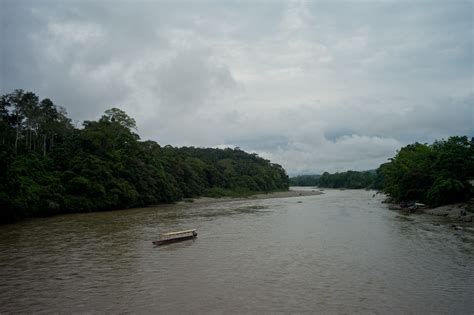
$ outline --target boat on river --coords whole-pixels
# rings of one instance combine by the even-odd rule
[[[192,239],[196,238],[197,234],[196,229],[192,229],[188,230],[173,232],[161,234],[160,233],[159,238],[157,241],[153,241],[154,246],[155,245],[163,245],[171,243],[176,242]]]

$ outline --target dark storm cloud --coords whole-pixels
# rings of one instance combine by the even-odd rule
[[[120,107],[137,119],[140,134],[164,144],[206,146],[236,146],[259,153],[295,173],[374,168],[396,152],[400,146],[416,141],[428,142],[455,134],[473,136],[473,1],[296,1],[276,3],[140,1],[22,1],[0,0],[0,16],[2,43],[0,50],[0,92],[6,93],[18,88],[34,91],[41,97],[49,97],[67,109],[74,120],[95,119],[108,107]]]

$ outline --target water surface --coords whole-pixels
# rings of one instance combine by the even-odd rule
[[[297,312],[430,313],[472,313],[474,309],[474,230],[469,226],[458,232],[442,219],[429,216],[404,216],[389,210],[373,192],[356,190],[327,190],[324,195],[292,198],[205,203],[188,203],[150,208],[98,213],[66,215],[43,219],[35,219],[0,227],[0,312],[159,312]],[[158,233],[197,227],[199,239],[158,247],[151,245]]]

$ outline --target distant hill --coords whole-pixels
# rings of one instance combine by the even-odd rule
[[[320,175],[314,174],[316,175],[301,175],[290,178],[290,186],[317,186],[319,182]]]
[[[376,170],[370,170],[366,171],[349,171],[331,174],[325,171],[322,175],[302,175],[290,178],[290,186],[315,186],[327,188],[342,188],[357,189],[373,187],[377,177]]]
[[[319,178],[319,182],[318,186],[328,188],[345,188],[352,189],[373,188],[376,180],[377,174],[373,171],[347,171],[345,172],[330,174],[326,172]]]

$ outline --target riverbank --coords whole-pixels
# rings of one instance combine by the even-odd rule
[[[442,216],[453,219],[458,220],[462,222],[474,222],[473,206],[467,203],[459,203],[457,204],[448,205],[437,207],[438,208],[426,209],[425,208],[424,213],[437,216]]]
[[[389,201],[391,200],[386,200],[385,203],[389,203],[388,209],[393,210],[400,211],[406,213],[422,213],[436,216],[445,217],[449,219],[454,220],[459,222],[470,223],[474,222],[474,201],[472,200],[466,203],[459,203],[447,205],[439,206],[441,207],[430,208],[423,204],[417,203],[393,203]]]
[[[287,191],[283,191],[257,194],[249,196],[243,197],[222,197],[218,198],[210,197],[201,197],[190,199],[186,199],[180,202],[182,203],[188,202],[199,203],[208,203],[228,201],[249,200],[269,199],[282,198],[302,197],[320,195],[324,193],[317,190],[289,190]]]

